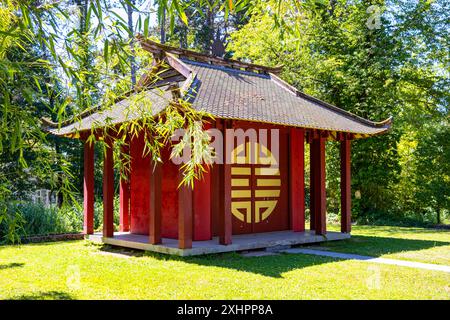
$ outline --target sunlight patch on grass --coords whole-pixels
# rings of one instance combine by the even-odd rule
[[[419,228],[396,227],[384,226],[352,226],[352,239],[324,243],[318,246],[320,247],[324,246],[327,250],[346,253],[351,253],[379,257],[407,260],[435,264],[450,265],[450,232],[447,230],[442,230]],[[339,231],[339,226],[328,226],[329,231]]]

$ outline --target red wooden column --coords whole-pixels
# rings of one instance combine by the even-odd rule
[[[161,216],[162,208],[162,164],[158,163],[159,164],[154,165],[150,180],[150,201],[149,240],[150,244],[157,244],[161,243],[161,224],[162,220]]]
[[[220,189],[221,181],[220,172],[222,167],[223,166],[215,162],[211,168],[211,191],[210,189],[211,195],[211,230],[212,236],[218,235],[218,226],[219,224],[218,219],[219,213],[222,207],[221,204]]]
[[[315,162],[314,156],[312,139],[310,138],[309,142],[310,160],[310,207],[309,205],[310,213],[310,230],[315,230],[315,188],[316,190],[315,184],[316,180],[315,176],[315,169],[314,160]]]
[[[130,184],[129,180],[130,178],[128,173],[125,169],[121,174],[120,181],[120,209],[119,207],[120,215],[120,232],[126,232],[130,231]],[[125,155],[129,155],[129,146],[123,146],[121,152]],[[122,156],[122,161],[127,161],[126,156]]]
[[[83,230],[84,234],[93,234],[94,228],[94,143],[84,142],[84,219]]]
[[[185,249],[192,248],[192,242],[193,220],[193,193],[191,187],[183,185],[179,186],[178,193],[178,214],[178,231],[179,249]],[[182,174],[180,171],[179,176],[180,183],[182,179]]]
[[[104,158],[103,175],[103,237],[113,237],[114,230],[113,217],[114,190],[114,179],[113,156],[113,142],[111,137],[105,137],[105,141],[106,145]]]
[[[319,235],[324,235],[326,232],[326,200],[325,177],[325,138],[321,137],[316,138],[318,139],[313,139],[311,147],[312,151],[312,166],[314,166],[314,205],[315,227],[315,233]]]
[[[304,190],[304,129],[292,128],[290,131],[290,157],[289,162],[290,168],[289,172],[290,176],[289,178],[290,184],[290,213],[291,229],[297,232],[301,232],[305,230],[305,213]]]
[[[221,200],[219,214],[219,243],[223,245],[228,245],[232,243],[232,226],[231,203],[231,150],[227,150],[227,144],[233,144],[233,141],[228,141],[226,131],[231,125],[230,121],[224,120],[223,125],[223,131],[224,135],[223,144],[223,165],[220,165],[218,175],[220,180],[219,193]]]
[[[341,232],[346,233],[350,233],[351,229],[351,141],[347,139],[340,142],[340,153],[341,185],[340,183],[341,191]]]
[[[211,231],[213,236],[219,235],[219,221],[220,213],[223,209],[223,203],[224,199],[221,193],[223,183],[222,178],[223,166],[218,160],[211,166],[211,211]],[[220,120],[216,118],[215,128],[221,130],[222,128],[222,124]],[[219,149],[215,151],[219,154]]]

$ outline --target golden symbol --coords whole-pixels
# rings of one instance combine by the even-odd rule
[[[277,160],[268,148],[255,142],[246,142],[244,151],[244,144],[239,145],[232,151],[231,158],[233,164],[231,170],[231,195],[232,199],[231,208],[232,214],[241,221],[247,223],[258,223],[268,218],[275,208],[278,202],[280,195],[280,189],[281,185],[280,172]],[[254,190],[250,184],[252,172],[256,177],[256,187]],[[256,214],[252,215],[252,209]]]

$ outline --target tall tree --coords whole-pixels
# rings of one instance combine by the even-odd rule
[[[127,17],[129,34],[130,34],[129,38],[131,50],[130,60],[131,78],[133,88],[136,84],[136,67],[137,69],[136,62],[134,44],[134,32],[133,15],[134,7],[136,3],[135,0],[129,0],[127,3]]]
[[[273,1],[268,5],[264,3],[254,9],[249,24],[232,34],[232,44],[230,48],[238,58],[249,58],[258,63],[284,65],[284,77],[298,88],[347,110],[367,118],[378,119],[394,116],[394,130],[386,135],[355,142],[352,155],[353,171],[352,187],[362,197],[354,200],[356,214],[364,218],[380,212],[396,213],[398,206],[393,195],[399,181],[399,175],[402,170],[397,147],[401,137],[416,132],[420,123],[427,123],[434,118],[448,117],[448,54],[449,36],[444,30],[448,29],[448,2],[404,1],[351,1],[331,1],[305,1],[294,5],[290,2]],[[337,167],[330,163],[328,173],[330,194],[333,198],[339,196],[332,191],[338,188],[339,177]],[[330,148],[329,157],[338,157],[336,149]],[[330,203],[339,203],[338,199],[330,198]],[[279,27],[274,28],[274,20]],[[339,211],[336,206],[332,211]]]

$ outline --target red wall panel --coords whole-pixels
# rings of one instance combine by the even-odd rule
[[[202,180],[195,181],[193,193],[194,227],[194,231],[193,238],[198,241],[205,240],[209,240],[212,238],[211,225],[211,178],[210,167],[207,173],[204,173]]]
[[[149,155],[143,157],[144,144],[144,135],[142,134],[137,137],[133,138],[130,143],[131,168],[130,177],[130,199],[131,221],[131,233],[148,235],[149,225],[150,199],[150,189],[151,159]]]
[[[177,190],[178,182],[178,166],[173,163],[169,158],[170,154],[169,148],[165,148],[162,152],[163,165],[162,166],[162,232],[162,237],[169,238],[178,238],[178,188]]]

